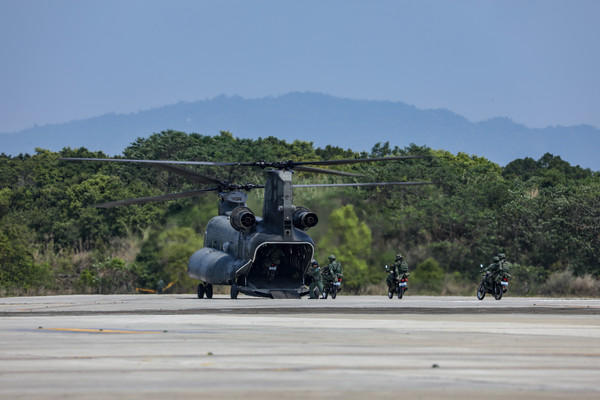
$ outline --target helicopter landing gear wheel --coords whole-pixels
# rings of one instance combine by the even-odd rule
[[[231,291],[230,296],[231,294],[231,299],[237,299],[239,292],[238,286],[236,283],[232,283],[231,286]]]
[[[203,284],[201,283],[198,284],[197,292],[198,298],[201,299],[204,297],[205,292],[205,288]]]
[[[211,284],[206,284],[205,290],[206,298],[208,299],[212,299],[213,297],[213,285]]]

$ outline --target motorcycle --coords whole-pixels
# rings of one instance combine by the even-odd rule
[[[478,288],[477,293],[477,297],[479,300],[483,300],[486,294],[489,293],[493,295],[496,300],[500,300],[502,298],[503,294],[507,292],[508,288],[508,274],[503,274],[498,283],[494,280],[491,287],[487,287],[485,284],[485,279],[488,274],[484,274],[484,278]]]
[[[324,292],[322,297],[323,299],[327,299],[329,294],[331,294],[331,298],[334,299],[336,298],[338,291],[339,293],[342,289],[341,285],[342,281],[342,277],[338,277],[330,281],[329,284],[324,287]]]
[[[388,293],[388,298],[391,299],[393,298],[394,294],[397,294],[398,299],[402,299],[404,292],[408,289],[407,284],[408,278],[404,277],[403,276],[400,280],[396,279],[393,287],[389,288]]]

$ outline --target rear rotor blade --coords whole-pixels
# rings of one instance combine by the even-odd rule
[[[346,172],[333,170],[329,170],[318,168],[302,166],[298,166],[294,168],[295,171],[308,172],[325,174],[334,175],[344,176],[359,177],[364,177],[365,175]]]
[[[307,184],[291,185],[295,188],[310,187],[346,187],[369,186],[408,186],[427,185],[434,184],[431,182],[381,182],[377,183],[373,182],[369,182],[365,183],[349,183],[327,184]]]
[[[334,160],[312,161],[301,162],[292,162],[296,165],[337,165],[350,164],[371,162],[388,161],[410,159],[423,158],[427,158],[432,157],[427,155],[408,155],[404,156],[379,157],[371,158],[346,159]]]
[[[59,160],[74,161],[88,161],[111,162],[136,163],[142,163],[160,165],[191,165],[214,166],[245,166],[263,168],[269,168],[293,170],[306,165],[338,165],[385,161],[389,161],[432,157],[427,155],[408,155],[404,156],[378,157],[373,158],[328,160],[316,161],[283,161],[269,162],[265,161],[249,162],[220,162],[198,161],[155,160],[119,159],[78,158],[59,158]],[[304,169],[304,171],[332,174],[337,174],[329,170],[325,170],[313,169],[315,170]],[[338,171],[337,175],[353,176]]]

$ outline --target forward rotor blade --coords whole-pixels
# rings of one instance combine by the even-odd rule
[[[151,202],[156,202],[172,200],[184,198],[194,197],[198,197],[203,195],[211,191],[215,191],[219,188],[211,188],[209,189],[203,189],[191,191],[167,194],[163,195],[137,198],[123,200],[104,203],[97,204],[93,205],[98,208],[112,208],[126,205],[143,204]]]
[[[187,161],[165,160],[149,160],[127,159],[109,159],[87,158],[80,158],[66,157],[64,158],[59,158],[59,160],[72,161],[87,161],[110,162],[135,163],[157,164],[161,164],[186,165],[193,165],[216,166],[227,166],[250,165],[254,165],[251,163],[223,162],[194,161]]]
[[[225,186],[228,185],[224,182],[212,177],[200,174],[194,171],[184,168],[182,168],[167,164],[153,163],[149,164],[153,166],[184,177],[190,180],[198,183],[211,184],[215,184],[221,186]]]
[[[346,187],[369,186],[406,186],[429,185],[434,183],[432,182],[381,182],[377,183],[373,182],[366,183],[349,183],[327,184],[307,184],[291,185],[295,188],[310,187]]]

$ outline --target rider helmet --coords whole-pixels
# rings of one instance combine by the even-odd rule
[[[493,257],[493,261],[495,262],[499,262],[500,260],[498,256],[494,256],[496,257]]]
[[[395,259],[396,261],[402,259],[403,259],[403,258],[402,254],[397,254]]]
[[[329,258],[330,261],[332,261],[336,259],[335,255],[330,255]]]
[[[505,255],[504,253],[500,253],[499,252],[498,257],[500,260],[504,260],[505,259]]]

